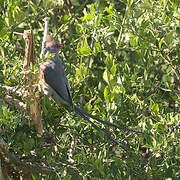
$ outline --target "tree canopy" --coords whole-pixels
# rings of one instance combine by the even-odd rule
[[[180,174],[179,168],[180,162],[180,72],[179,68],[180,62],[180,0],[174,0],[84,0],[58,0],[54,1],[46,0],[0,0],[0,138],[0,165],[3,175],[7,174],[11,180],[29,174],[34,179],[169,179],[180,179]],[[39,66],[45,59],[40,58],[41,49],[44,27],[44,17],[49,17],[49,31],[64,47],[59,53],[69,82],[73,102],[94,115],[119,126],[120,130],[110,127],[105,127],[124,148],[113,143],[103,134],[74,114],[73,111],[57,105],[54,101],[45,96],[41,100],[42,122],[45,134],[39,135],[32,124],[31,118],[26,111],[21,111],[7,101],[8,93],[4,86],[28,89],[26,82],[26,71],[23,66],[25,51],[25,43],[22,37],[13,33],[31,29],[33,32],[36,63],[29,68],[30,73],[38,74]],[[14,162],[6,162],[4,156],[15,158]],[[31,100],[23,96],[24,103],[30,104]],[[34,81],[34,85],[38,84],[38,76]],[[89,69],[87,73],[88,60],[89,61]]]

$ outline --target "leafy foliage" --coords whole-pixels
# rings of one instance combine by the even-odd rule
[[[24,41],[20,37],[13,35],[13,31],[20,32],[32,28],[34,33],[36,46],[37,68],[42,61],[39,57],[43,28],[43,20],[44,16],[51,16],[49,30],[65,45],[61,55],[72,93],[73,101],[104,120],[117,124],[121,127],[121,131],[109,129],[118,140],[128,147],[126,151],[110,142],[99,132],[69,111],[57,105],[46,97],[42,98],[43,123],[47,134],[51,135],[50,142],[51,146],[46,147],[43,137],[39,137],[29,122],[28,116],[19,112],[0,101],[0,123],[6,130],[2,135],[8,144],[9,148],[20,157],[28,161],[45,164],[54,168],[55,172],[43,178],[48,179],[76,179],[78,173],[85,179],[89,178],[126,179],[157,179],[180,178],[179,168],[180,148],[179,141],[180,137],[178,124],[180,117],[179,109],[180,103],[180,98],[179,94],[180,86],[179,59],[180,9],[178,0],[168,0],[152,1],[148,0],[138,1],[129,0],[115,1],[100,1],[99,15],[97,19],[97,1],[71,0],[71,4],[64,0],[54,1],[35,1],[0,0],[0,48],[1,52],[0,61],[0,83],[8,85],[24,85],[24,71],[22,66],[24,53]],[[87,60],[91,56],[89,75],[86,71]],[[1,98],[7,93],[1,90],[0,94]],[[33,179],[40,179],[39,175],[33,175]],[[94,41],[94,47],[90,46],[92,37]]]

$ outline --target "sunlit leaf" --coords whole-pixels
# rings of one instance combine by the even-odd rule
[[[114,76],[116,73],[116,69],[117,65],[115,64],[114,64],[111,69],[111,74]]]
[[[105,87],[104,92],[104,97],[106,102],[109,102],[109,92],[108,87]]]
[[[106,69],[103,74],[103,78],[108,85],[109,83],[108,73],[107,69]]]
[[[164,41],[164,37],[162,38],[161,39],[159,43],[159,47],[161,50],[162,45]]]

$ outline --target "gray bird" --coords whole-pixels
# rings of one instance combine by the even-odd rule
[[[47,95],[53,99],[57,104],[65,105],[67,107],[74,109],[75,113],[92,125],[95,129],[99,130],[105,134],[110,140],[124,148],[124,146],[119,144],[119,142],[112,137],[109,132],[108,132],[103,128],[101,128],[91,121],[90,118],[91,118],[100,123],[106,125],[113,127],[117,129],[120,129],[120,127],[111,123],[107,121],[103,121],[102,119],[98,118],[87,112],[83,109],[73,104],[71,96],[70,91],[69,85],[64,71],[62,63],[59,57],[58,50],[57,50],[53,59],[44,63],[40,65],[40,85],[43,93]],[[53,52],[55,51],[50,51]]]

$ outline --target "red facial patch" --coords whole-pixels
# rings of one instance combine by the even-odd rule
[[[58,43],[57,42],[54,46],[54,48],[60,49],[61,47],[62,49],[62,45]]]

